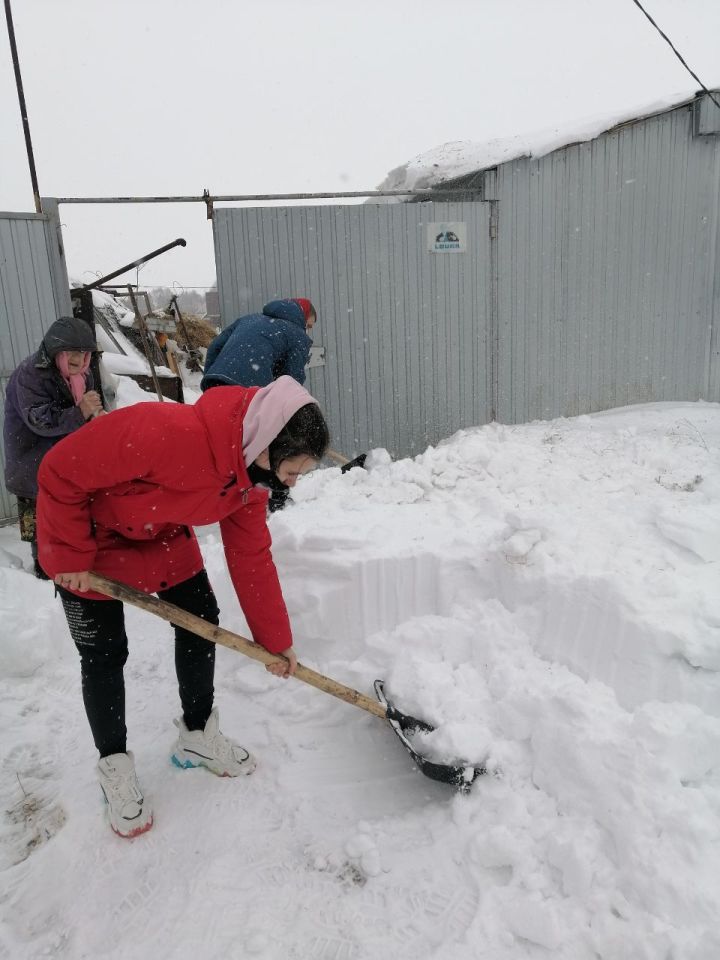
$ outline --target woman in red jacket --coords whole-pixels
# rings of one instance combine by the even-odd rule
[[[287,612],[270,550],[271,540],[266,521],[267,491],[253,484],[269,468],[290,487],[322,458],[329,443],[328,429],[317,403],[304,388],[285,375],[264,388],[230,387],[205,393],[194,406],[142,403],[113,412],[60,442],[44,458],[39,472],[38,533],[40,563],[58,586],[70,631],[81,657],[83,699],[99,757],[98,772],[114,831],[128,838],[151,828],[152,812],[138,785],[133,756],[126,747],[123,668],[128,654],[122,603],[88,591],[90,570],[160,597],[217,625],[219,612],[192,527],[219,522],[229,572],[254,640],[288,661],[266,667],[277,676],[289,676],[297,666]],[[201,765],[224,777],[251,772],[255,764],[249,752],[219,732],[217,709],[213,707],[214,644],[176,626],[175,659],[183,716],[175,721],[180,733],[171,759],[182,768]]]

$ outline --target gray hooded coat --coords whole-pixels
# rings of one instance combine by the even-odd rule
[[[44,337],[40,349],[21,363],[8,380],[5,402],[4,437],[6,489],[17,496],[32,499],[37,497],[37,473],[40,462],[49,449],[66,435],[76,430],[86,422],[55,362],[57,354],[65,350],[94,351],[96,346],[93,330],[85,321],[71,317],[62,317],[51,325]],[[88,371],[85,376],[87,389],[93,389],[93,375]]]

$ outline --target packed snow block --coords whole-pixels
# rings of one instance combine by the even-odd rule
[[[527,895],[517,892],[503,905],[503,912],[508,928],[518,937],[550,950],[556,950],[562,943],[561,927],[558,922],[553,904],[539,895]]]
[[[3,567],[19,570],[23,569],[23,562],[21,558],[14,553],[4,548],[0,548],[0,568]]]
[[[693,704],[652,702],[644,705],[634,713],[632,724],[632,735],[660,762],[667,766],[682,784],[695,782],[720,770],[720,719],[709,716]]]
[[[666,539],[680,548],[689,551],[706,563],[715,563],[720,562],[720,520],[708,517],[702,526],[684,518],[682,514],[674,510],[674,515],[668,511],[661,514],[656,521],[657,528]]]
[[[2,641],[0,645],[0,677],[25,678],[34,676],[38,670],[61,659],[72,657],[76,654],[68,642],[66,625],[63,618],[57,619],[56,608],[51,606],[53,595],[52,585],[38,580],[20,566],[0,564],[0,621],[2,625]]]

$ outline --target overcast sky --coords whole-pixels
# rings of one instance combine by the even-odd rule
[[[698,87],[631,0],[201,0],[13,0],[13,14],[42,196],[197,195],[203,192],[240,194],[373,189],[394,166],[446,141],[493,139],[641,107],[674,94],[693,93]],[[202,205],[61,206],[70,274],[88,280],[92,273],[108,272],[177,237],[186,237],[188,245],[149,264],[140,275],[143,285],[210,286],[215,276],[211,228]],[[646,7],[706,84],[720,86],[720,0],[645,0]],[[0,37],[0,116],[2,120],[0,210],[34,210],[7,35]]]

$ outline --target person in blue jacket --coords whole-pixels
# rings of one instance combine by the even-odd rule
[[[300,298],[270,301],[261,312],[240,317],[220,333],[208,346],[201,388],[203,391],[217,385],[266,386],[280,376],[289,375],[302,385],[305,380],[305,367],[309,360],[312,341],[308,334],[316,321],[316,311],[309,299]]]
[[[262,312],[240,317],[218,335],[208,346],[201,387],[202,391],[224,385],[265,386],[284,375],[292,376],[301,386],[305,381],[305,368],[309,360],[312,343],[309,333],[317,319],[317,313],[311,301],[305,298],[272,300],[263,307]],[[271,488],[269,507],[271,512],[285,507],[290,489],[280,482],[271,471],[267,471],[261,482]]]

